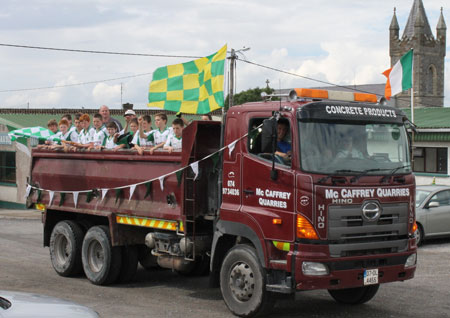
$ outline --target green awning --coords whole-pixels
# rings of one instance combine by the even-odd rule
[[[420,132],[414,134],[414,141],[417,142],[450,142],[450,132]]]

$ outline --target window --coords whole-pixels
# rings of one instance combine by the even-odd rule
[[[277,127],[277,135],[279,140],[277,142],[277,147],[275,153],[275,163],[291,166],[291,139],[290,124],[288,120],[282,117],[278,122]],[[255,129],[260,126],[265,118],[254,118],[250,120],[249,126],[249,130],[248,147],[250,153],[254,154],[263,159],[273,161],[273,154],[262,148],[262,127]]]
[[[448,152],[447,148],[418,147],[414,149],[414,172],[435,173],[447,174],[447,164]]]
[[[16,182],[16,169],[15,152],[0,152],[0,183],[11,183],[15,184]]]
[[[450,191],[441,191],[436,194],[431,198],[430,202],[438,202],[439,204],[439,206],[446,206],[450,205]]]
[[[437,90],[436,92],[437,86],[437,78],[436,69],[434,65],[430,65],[428,68],[426,76],[425,86],[426,90],[426,93],[430,95],[437,95]]]
[[[301,163],[303,171],[325,174],[344,174],[353,173],[390,175],[392,173],[411,173],[411,166],[406,131],[403,126],[396,124],[359,124],[342,122],[315,122],[311,121],[305,122],[299,121]]]

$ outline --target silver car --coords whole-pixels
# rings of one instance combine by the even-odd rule
[[[416,186],[416,220],[418,227],[416,234],[416,238],[417,246],[421,244],[423,240],[433,238],[448,236],[450,236],[450,187],[441,185],[430,185],[426,186]]]
[[[62,299],[41,295],[26,293],[0,290],[0,318],[21,318],[32,317],[36,318],[43,317],[49,318],[53,317],[76,318],[97,318],[99,317],[97,313],[87,307],[71,302]]]

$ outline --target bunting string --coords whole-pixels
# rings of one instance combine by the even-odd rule
[[[199,171],[199,163],[208,159],[216,155],[221,153],[227,149],[229,149],[229,156],[233,152],[237,143],[244,138],[248,137],[249,133],[247,133],[227,145],[197,161],[196,161],[178,169],[155,178],[137,183],[116,187],[108,188],[97,188],[101,193],[101,201],[104,200],[108,191],[113,190],[117,192],[127,188],[130,188],[129,202],[133,195],[134,191],[137,186],[147,184],[159,180],[160,184],[161,191],[165,190],[164,189],[164,182],[165,178],[171,175],[179,173],[190,167],[193,171],[195,175],[195,179],[197,178]],[[62,201],[65,194],[69,193],[73,194],[74,202],[76,208],[79,194],[85,193],[89,193],[94,191],[94,189],[82,190],[71,191],[67,190],[51,190],[45,189],[28,184],[27,185],[26,194],[26,198],[31,194],[31,190],[44,191],[48,192],[51,197],[49,204],[50,206],[52,204],[54,193],[60,193],[62,197]],[[261,128],[263,124],[261,124],[255,128],[253,128],[251,132],[255,131]]]

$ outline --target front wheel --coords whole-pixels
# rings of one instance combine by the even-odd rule
[[[246,245],[237,245],[231,249],[225,257],[223,261],[220,273],[220,286],[223,298],[227,306],[232,313],[241,317],[249,317],[261,314],[270,309],[274,302],[274,298],[272,294],[266,290],[266,274],[258,259],[254,248]]]
[[[338,302],[343,304],[354,305],[362,304],[367,302],[371,300],[376,294],[379,288],[379,284],[375,284],[377,285],[372,285],[361,287],[345,289],[333,290],[328,290],[329,294]]]

